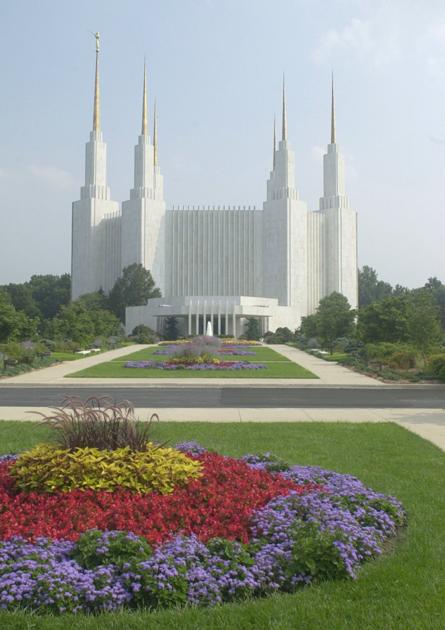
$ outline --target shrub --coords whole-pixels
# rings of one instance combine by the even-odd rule
[[[47,493],[64,492],[77,488],[98,490],[110,492],[120,488],[140,493],[155,492],[162,494],[171,493],[176,485],[184,484],[188,479],[200,477],[201,464],[175,449],[156,446],[149,442],[145,451],[134,451],[127,447],[111,451],[92,448],[78,448],[73,451],[59,448],[53,445],[41,444],[22,454],[11,468],[11,475],[17,487],[28,492],[34,491]]]
[[[428,365],[428,371],[432,373],[436,377],[440,380],[445,382],[445,352],[440,354],[432,355],[430,358]]]
[[[151,547],[145,539],[130,532],[120,531],[103,531],[96,529],[92,529],[82,534],[79,538],[75,546],[72,556],[79,564],[82,568],[91,569],[108,564],[112,564],[122,570],[127,563],[132,564],[140,562],[148,559],[152,553]]]
[[[88,447],[100,449],[116,449],[129,446],[132,450],[145,450],[150,439],[152,424],[153,420],[159,420],[157,414],[153,414],[148,423],[137,422],[134,417],[134,406],[126,400],[115,404],[111,398],[105,397],[91,397],[84,402],[76,397],[66,397],[63,406],[55,409],[53,414],[47,415],[41,413],[37,414],[44,418],[44,423],[56,430],[56,442],[63,448],[70,449]]]
[[[132,337],[134,341],[140,344],[153,344],[159,342],[159,337],[156,332],[147,326],[142,324],[137,326],[133,329],[131,337]]]

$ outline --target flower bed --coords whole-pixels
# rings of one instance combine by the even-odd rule
[[[146,360],[142,360],[140,361],[129,361],[124,364],[124,368],[139,368],[167,370],[177,370],[181,369],[192,370],[236,370],[251,369],[255,370],[262,369],[266,369],[267,366],[264,364],[241,361],[226,361],[220,360],[214,363],[204,362],[187,363],[179,362],[158,361]]]
[[[174,489],[171,494],[136,494],[126,490],[111,492],[77,489],[51,494],[18,491],[10,474],[15,458],[11,456],[0,460],[0,550],[0,607],[12,610],[22,608],[39,612],[95,612],[142,605],[153,608],[188,604],[205,606],[283,591],[292,592],[300,586],[331,578],[356,578],[359,565],[382,552],[386,542],[406,520],[403,509],[398,501],[367,488],[356,478],[310,466],[291,466],[270,455],[245,457],[239,460],[207,451],[194,442],[178,445],[177,449],[202,466],[202,476]]]

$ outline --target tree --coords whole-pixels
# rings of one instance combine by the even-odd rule
[[[89,309],[82,301],[82,297],[80,299],[66,306],[62,306],[59,315],[51,321],[49,328],[49,333],[52,338],[71,340],[81,345],[89,345],[98,337],[103,337],[118,336],[122,334],[122,327],[120,322],[116,316],[110,311],[105,309]]]
[[[109,295],[109,305],[114,314],[123,322],[125,321],[125,308],[129,306],[136,306],[145,305],[148,299],[161,297],[161,293],[159,289],[155,287],[155,283],[149,270],[145,269],[141,264],[134,263],[123,270],[122,275],[116,282]]]
[[[11,302],[15,309],[24,312],[29,317],[38,317],[41,313],[33,297],[29,283],[15,284],[10,283],[3,288],[8,294]]]
[[[358,311],[357,333],[360,339],[364,342],[402,342],[408,340],[408,313],[409,295],[404,295],[387,297],[383,299],[372,303]]]
[[[0,289],[0,342],[17,341],[30,338],[35,336],[37,331],[38,319],[28,318],[25,313],[16,310],[10,300],[9,295],[6,291]]]
[[[321,300],[316,313],[317,328],[317,335],[322,341],[324,345],[332,352],[335,340],[340,337],[346,337],[352,334],[354,327],[355,311],[352,310],[346,297],[339,293],[334,292]]]
[[[383,298],[391,295],[393,289],[389,283],[378,280],[377,272],[370,267],[365,265],[358,273],[359,301],[359,307],[361,308]]]
[[[252,317],[247,319],[247,323],[245,331],[245,335],[246,339],[251,340],[256,340],[260,339],[261,333],[259,320]]]
[[[56,316],[62,306],[69,304],[70,300],[71,284],[70,274],[64,274],[60,276],[50,275],[36,275],[32,276],[28,284],[32,297],[38,308],[43,319],[51,319]]]
[[[428,279],[428,281],[425,285],[425,289],[429,290],[435,299],[440,310],[441,327],[445,330],[445,286],[437,277],[433,277]]]
[[[304,317],[302,317],[301,326],[300,324],[299,333],[307,339],[315,338],[318,334],[318,330],[317,325],[318,319],[316,314],[312,314]]]
[[[165,340],[173,341],[178,339],[179,333],[178,322],[177,318],[173,316],[168,316],[170,317],[166,317],[164,324],[164,331],[163,336]]]
[[[412,292],[407,311],[407,328],[409,340],[420,353],[425,361],[430,350],[441,341],[442,335],[442,331],[440,319],[440,310],[434,297],[428,289],[420,289]]]

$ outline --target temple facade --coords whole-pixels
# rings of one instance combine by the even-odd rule
[[[263,208],[218,206],[205,207],[185,206],[168,208],[165,203],[163,181],[158,161],[156,105],[154,111],[152,137],[149,132],[146,71],[144,67],[141,132],[134,153],[134,182],[128,200],[121,204],[112,200],[106,177],[106,145],[103,140],[100,121],[99,47],[97,44],[93,125],[85,155],[85,182],[78,200],[72,205],[72,299],[100,289],[109,292],[124,268],[133,263],[140,263],[150,271],[163,297],[149,300],[146,305],[126,308],[126,329],[129,334],[136,325],[143,324],[161,332],[166,317],[176,316],[183,334],[202,334],[211,320],[215,334],[242,335],[248,318],[257,318],[263,332],[285,326],[295,330],[303,316],[314,313],[321,298],[335,291],[345,295],[353,309],[357,307],[357,213],[350,207],[345,188],[343,159],[336,141],[334,90],[332,85],[330,142],[323,160],[323,193],[317,210],[311,211],[300,197],[295,178],[294,154],[288,140],[286,95],[283,81],[281,138],[277,143],[274,124],[272,165]]]

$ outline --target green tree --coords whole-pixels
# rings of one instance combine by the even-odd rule
[[[177,318],[173,316],[170,316],[165,319],[163,331],[163,336],[165,340],[172,341],[177,340],[179,335],[179,331],[178,322]]]
[[[332,352],[335,340],[340,337],[347,337],[353,333],[354,327],[355,311],[352,310],[346,297],[339,293],[335,292],[323,298],[320,302],[316,313],[317,323],[317,335],[328,349]]]
[[[429,290],[435,299],[439,307],[440,311],[441,326],[445,331],[445,286],[437,277],[433,277],[428,279],[428,281],[425,285],[425,289]]]
[[[408,340],[408,315],[409,295],[404,295],[387,297],[381,300],[377,301],[358,311],[357,333],[360,339],[365,343],[372,342],[403,342]]]
[[[358,273],[359,301],[359,307],[361,308],[383,298],[391,295],[393,289],[389,283],[378,280],[377,272],[370,267],[365,265]]]
[[[302,335],[307,339],[313,338],[317,337],[318,331],[317,325],[318,319],[317,314],[314,314],[303,317],[302,318],[301,324],[298,332]]]
[[[35,336],[37,332],[38,318],[30,318],[23,312],[16,310],[10,300],[9,294],[5,290],[0,290],[0,342],[15,341],[20,341]]]
[[[69,274],[64,274],[60,276],[50,275],[36,275],[32,276],[28,284],[32,297],[38,308],[43,319],[51,319],[56,316],[62,306],[66,305],[70,302],[71,280]]]
[[[409,340],[420,353],[425,362],[427,356],[432,348],[440,342],[443,334],[440,319],[440,310],[434,297],[428,289],[420,289],[412,292],[407,311],[407,328]]]
[[[41,315],[40,311],[33,297],[31,289],[28,283],[18,284],[11,284],[5,285],[4,289],[8,294],[11,302],[15,309],[23,312],[29,317],[33,318]]]
[[[247,319],[247,324],[245,330],[245,335],[246,339],[251,340],[256,340],[260,339],[261,333],[259,320],[252,317]]]
[[[123,322],[125,321],[125,308],[129,306],[136,306],[145,305],[148,299],[161,297],[161,292],[155,285],[151,273],[140,264],[134,263],[124,269],[120,278],[118,278],[109,296],[109,305],[114,314]]]
[[[110,311],[105,309],[89,309],[82,301],[82,297],[80,299],[66,306],[62,306],[59,315],[50,322],[49,334],[52,338],[59,339],[70,340],[82,345],[89,345],[98,337],[104,337],[117,336],[122,334],[122,327],[120,322],[116,316]]]

